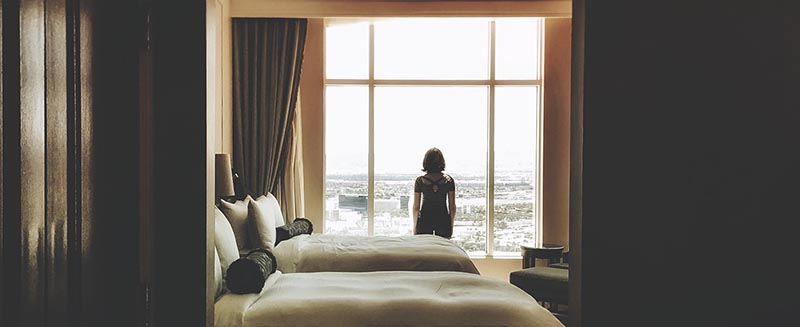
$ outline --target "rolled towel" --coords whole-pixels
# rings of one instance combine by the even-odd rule
[[[297,217],[292,223],[276,228],[276,240],[275,245],[278,245],[281,241],[286,240],[298,235],[305,234],[311,234],[313,231],[313,225],[310,220],[306,219],[307,218]]]
[[[251,251],[246,255],[234,261],[227,270],[226,281],[226,286],[231,292],[236,294],[257,293],[261,292],[264,284],[269,275],[276,271],[277,263],[275,256],[267,250],[259,248]]]

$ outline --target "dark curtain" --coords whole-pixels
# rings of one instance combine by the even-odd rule
[[[307,28],[307,19],[281,19],[233,19],[233,97],[233,158],[234,170],[240,177],[244,187],[255,196],[270,192],[275,193],[283,174],[291,146],[292,124],[297,100],[301,68]]]

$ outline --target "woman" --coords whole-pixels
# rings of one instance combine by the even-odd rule
[[[414,186],[414,199],[412,216],[414,220],[414,234],[434,234],[449,239],[452,235],[454,218],[456,213],[455,194],[455,185],[452,177],[441,172],[445,170],[445,160],[440,150],[434,147],[428,150],[425,155],[422,164],[425,174],[416,178]]]

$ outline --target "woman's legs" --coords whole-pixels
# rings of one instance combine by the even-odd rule
[[[434,234],[434,226],[429,222],[421,217],[417,220],[416,229],[416,233],[414,234]]]
[[[430,211],[422,212],[417,220],[416,230],[416,234],[432,234],[449,239],[451,238],[453,232],[449,214],[446,210],[442,211],[433,211],[436,213],[431,215]]]
[[[443,237],[449,239],[452,237],[453,230],[450,221],[449,214],[446,219],[441,219],[439,220],[434,228],[435,235]]]

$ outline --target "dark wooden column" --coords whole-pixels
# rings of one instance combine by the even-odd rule
[[[141,326],[137,318],[144,306],[144,288],[139,282],[139,200],[140,192],[138,143],[139,137],[139,70],[138,53],[144,46],[144,16],[138,0],[110,1],[98,0],[92,1],[80,0],[80,77],[81,115],[77,122],[82,126],[80,135],[81,151],[75,155],[80,158],[80,178],[92,187],[82,187],[79,201],[82,218],[80,223],[82,264],[80,274],[81,318],[82,324],[92,326]]]
[[[77,114],[73,96],[68,90],[68,56],[74,48],[67,35],[68,25],[71,21],[67,17],[67,0],[50,0],[45,3],[46,16],[45,27],[45,80],[46,86],[45,105],[45,184],[45,213],[46,218],[45,253],[44,257],[46,266],[46,321],[48,326],[59,326],[72,318],[69,314],[69,260],[77,260],[71,256],[69,239],[76,236],[69,234],[70,220],[78,219],[77,215],[69,215],[69,198],[74,192],[75,187],[69,187],[68,182],[69,150],[68,141],[70,137],[68,126],[68,116]]]
[[[137,47],[141,45],[142,16],[137,1],[96,2],[92,0],[11,0],[2,2],[2,146],[2,208],[0,212],[0,326],[133,326],[138,308],[144,306],[138,297],[138,184],[136,143],[138,135]]]
[[[152,307],[153,322],[158,326],[209,326],[214,323],[206,318],[213,317],[208,311],[214,308],[207,305],[210,270],[212,258],[213,234],[207,234],[209,224],[213,225],[213,179],[209,178],[213,165],[213,142],[211,142],[213,113],[206,103],[206,1],[176,1],[154,1],[152,5],[151,27],[152,69],[152,123],[148,132],[153,136],[152,152],[142,154],[152,156],[153,169],[152,190],[152,232],[150,241],[154,250],[150,253],[152,266]]]
[[[45,260],[45,130],[45,82],[44,55],[45,44],[44,3],[39,1],[3,1],[3,202],[3,294],[5,310],[2,315],[9,325],[34,326],[45,326],[45,279],[47,266]]]
[[[584,326],[582,321],[583,313],[582,303],[583,283],[583,233],[582,229],[583,187],[583,146],[584,138],[583,124],[585,45],[585,33],[586,17],[585,12],[586,0],[573,0],[573,7],[571,47],[570,104],[570,136],[569,187],[569,227],[570,261],[568,288],[568,325],[576,327]]]

